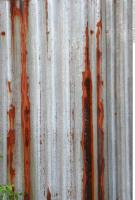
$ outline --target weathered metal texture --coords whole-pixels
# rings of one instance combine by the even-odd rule
[[[4,158],[0,162],[0,183],[5,184],[8,182],[15,185],[15,190],[20,192],[24,191],[24,200],[70,200],[132,200],[132,35],[132,0],[28,0],[0,0],[0,117],[0,134],[1,138],[0,151]]]

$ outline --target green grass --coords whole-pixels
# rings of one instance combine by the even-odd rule
[[[22,195],[22,193],[15,192],[14,190],[14,186],[10,184],[8,184],[4,185],[0,184],[0,200],[17,200],[20,198],[18,197]],[[3,157],[0,153],[0,159],[4,158]]]
[[[22,195],[22,193],[18,193],[14,191],[14,186],[9,184],[10,185],[6,184],[8,185],[0,185],[0,200],[17,200],[20,198],[18,197]]]

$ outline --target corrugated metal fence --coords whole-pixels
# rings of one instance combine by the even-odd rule
[[[132,198],[132,0],[28,0],[0,0],[0,137],[0,151],[3,157],[0,161],[0,183],[5,184],[8,182],[15,185],[17,191],[25,193],[24,200],[131,200]]]

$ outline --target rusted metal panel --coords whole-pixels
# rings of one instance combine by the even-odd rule
[[[15,191],[24,192],[23,199],[28,200],[50,199],[65,200],[117,200],[132,200],[132,35],[132,14],[131,10],[132,4],[132,0],[72,0],[0,0],[0,7],[0,114],[1,118],[0,123],[0,137],[1,135],[0,151],[3,157],[0,161],[0,183],[5,184],[8,182],[15,185]]]

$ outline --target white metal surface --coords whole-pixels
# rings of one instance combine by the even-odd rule
[[[16,190],[25,193],[24,200],[41,200],[45,199],[60,200],[94,200],[132,200],[132,11],[132,0],[126,0],[23,0],[0,0],[0,134],[1,138],[0,151],[3,157],[0,161],[0,183],[5,184],[9,182],[15,185]],[[7,140],[10,135],[11,141]],[[15,113],[12,112],[15,107]],[[30,164],[28,161],[30,156]]]

